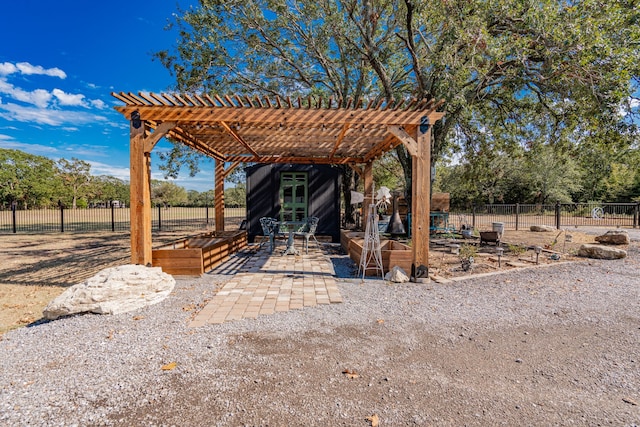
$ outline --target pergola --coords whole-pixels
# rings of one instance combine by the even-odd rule
[[[159,140],[166,136],[215,159],[215,230],[224,231],[224,178],[242,162],[271,163],[328,164],[348,165],[362,177],[366,196],[373,199],[372,162],[399,144],[404,144],[412,158],[412,254],[414,277],[423,277],[427,274],[429,243],[431,126],[443,117],[444,113],[436,111],[444,101],[425,100],[398,101],[376,100],[368,102],[349,100],[344,108],[342,100],[325,99],[312,97],[292,99],[242,96],[211,96],[207,94],[182,94],[127,93],[111,93],[126,105],[114,107],[130,121],[131,248],[133,264],[150,265],[152,257],[150,179],[150,153]]]

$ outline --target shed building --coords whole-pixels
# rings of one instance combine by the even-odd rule
[[[262,230],[259,220],[263,217],[272,217],[282,221],[298,221],[310,216],[315,216],[319,218],[316,234],[331,237],[332,242],[339,242],[340,226],[340,168],[328,165],[282,164],[257,164],[246,168],[247,190],[247,228],[249,241],[253,242],[256,236],[262,235]]]

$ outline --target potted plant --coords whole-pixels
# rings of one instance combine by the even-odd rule
[[[474,258],[477,253],[477,247],[469,244],[465,244],[460,247],[458,256],[460,258],[463,271],[469,271],[474,263]]]

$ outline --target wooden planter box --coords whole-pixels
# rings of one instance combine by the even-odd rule
[[[399,242],[391,240],[381,240],[381,253],[383,268],[385,273],[389,271],[395,266],[402,268],[407,274],[411,274],[412,254],[411,247]],[[361,259],[364,241],[363,237],[349,240],[349,256],[359,267]],[[368,275],[377,273],[375,266],[371,266],[372,258],[364,274]]]
[[[355,239],[359,239],[363,240],[364,236],[364,232],[355,231],[347,230],[341,230],[340,239],[341,246],[343,250],[347,253],[349,253],[349,248],[351,240]]]
[[[175,275],[199,276],[217,266],[228,259],[230,255],[239,251],[247,245],[247,231],[212,232],[181,240],[152,251],[152,266],[161,267],[164,273]]]

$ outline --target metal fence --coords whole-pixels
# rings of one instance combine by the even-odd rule
[[[24,210],[14,209],[0,211],[0,234],[21,233],[82,232],[93,231],[130,231],[130,209],[113,207],[107,208],[71,209],[61,208]],[[152,231],[173,231],[209,228],[215,225],[214,207],[163,207],[159,206],[152,208]],[[232,227],[237,227],[246,216],[246,208],[229,207],[225,209],[225,226]]]
[[[463,224],[479,229],[492,229],[493,223],[503,223],[505,229],[518,230],[528,229],[532,225],[543,225],[552,226],[558,229],[569,227],[611,227],[634,228],[640,227],[640,203],[573,203],[544,205],[528,204],[497,204],[478,206],[468,211],[449,212],[444,229],[460,229]],[[105,231],[130,231],[130,208],[115,208],[67,209],[61,207],[50,209],[20,210],[0,210],[0,234]],[[171,231],[204,229],[216,226],[213,207],[159,207],[152,208],[152,231]],[[225,228],[236,229],[246,217],[246,208],[225,207]]]
[[[554,227],[558,229],[570,227],[609,227],[636,228],[640,227],[640,203],[577,203],[563,204],[558,203],[549,205],[531,204],[495,204],[478,206],[469,211],[455,212],[449,213],[449,227],[459,229],[463,224],[479,229],[491,229],[494,223],[503,223],[505,229],[518,230],[528,229],[531,225],[544,225]]]

